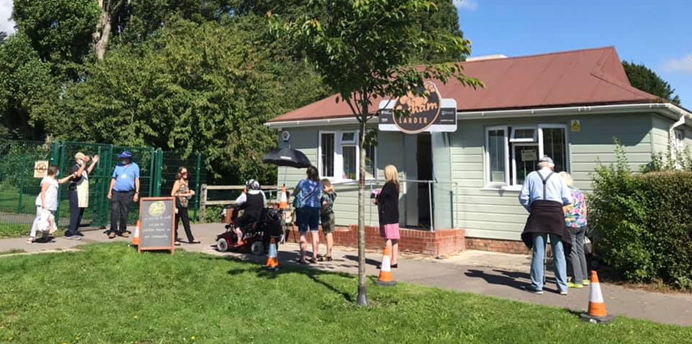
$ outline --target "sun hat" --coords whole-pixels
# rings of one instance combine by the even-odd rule
[[[123,151],[122,153],[118,155],[118,158],[127,158],[131,159],[133,156],[131,152],[127,151]]]

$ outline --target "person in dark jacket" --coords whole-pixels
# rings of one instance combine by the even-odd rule
[[[526,246],[534,251],[531,268],[531,286],[528,290],[536,294],[543,294],[544,274],[545,274],[544,259],[546,248],[546,240],[549,236],[553,251],[555,274],[560,295],[567,295],[568,288],[567,284],[565,251],[569,252],[571,248],[571,237],[566,227],[563,207],[572,203],[572,196],[563,178],[553,172],[554,164],[551,158],[546,156],[541,159],[539,165],[540,170],[531,172],[525,179],[519,198],[520,202],[530,213],[521,237]]]
[[[261,185],[256,180],[252,179],[246,183],[245,191],[236,199],[235,204],[237,210],[243,210],[243,214],[235,221],[235,232],[237,236],[237,245],[242,245],[243,231],[247,231],[249,227],[258,221],[262,212],[265,208],[267,203],[265,194],[261,190]]]
[[[398,178],[398,172],[395,166],[389,165],[385,167],[385,176],[386,182],[382,189],[377,195],[375,200],[378,206],[378,210],[380,227],[380,234],[385,240],[385,244],[391,254],[390,260],[392,268],[398,268],[398,256],[400,235],[399,222],[399,196],[400,186]]]

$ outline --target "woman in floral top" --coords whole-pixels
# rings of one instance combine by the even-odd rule
[[[585,197],[582,191],[574,187],[573,179],[567,172],[560,172],[560,176],[564,178],[566,184],[569,188],[574,201],[573,204],[565,207],[565,221],[571,235],[572,242],[572,246],[568,261],[568,273],[571,272],[572,282],[568,283],[568,287],[573,288],[582,288],[590,283],[586,274],[588,273],[584,248],[584,241],[587,222],[587,209]]]

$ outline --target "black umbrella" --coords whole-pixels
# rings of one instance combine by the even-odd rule
[[[280,149],[274,149],[264,156],[262,161],[265,163],[277,165],[278,166],[282,166],[298,168],[306,168],[312,165],[306,155],[300,151],[294,149],[288,148],[282,148]]]

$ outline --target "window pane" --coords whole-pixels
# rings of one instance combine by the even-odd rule
[[[325,133],[321,135],[321,172],[322,176],[327,177],[334,177],[334,133]]]
[[[531,172],[536,170],[538,162],[538,146],[529,146],[515,145],[513,148],[513,154],[516,164],[516,175],[517,185],[522,185],[524,182],[527,175]]]
[[[566,171],[567,165],[567,161],[565,147],[565,128],[542,128],[543,136],[543,148],[544,154],[552,158],[555,164],[555,172]]]
[[[357,166],[356,153],[357,146],[342,146],[343,162],[343,167],[344,171],[343,178],[346,179],[356,179],[356,170]]]
[[[530,128],[526,128],[524,129],[514,129],[513,138],[516,139],[530,139],[534,142],[535,130],[536,129]]]
[[[488,132],[488,140],[489,144],[488,147],[490,167],[490,176],[489,181],[492,183],[503,183],[506,181],[505,170],[506,159],[505,152],[505,134],[504,130],[492,130]]]
[[[365,165],[366,173],[366,178],[372,179],[376,178],[376,173],[375,156],[376,146],[374,145],[369,145],[365,147],[366,153],[366,167]]]
[[[342,134],[342,142],[348,142],[352,143],[356,141],[355,132],[345,132],[343,133]]]

